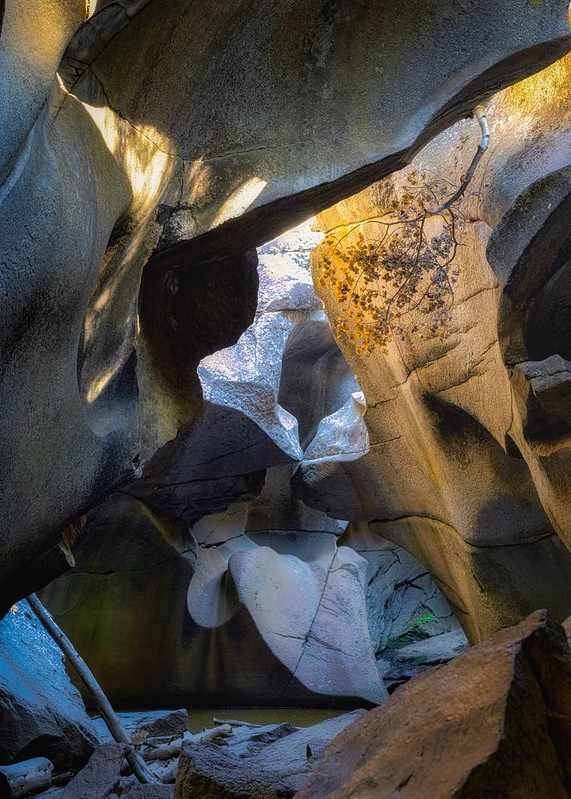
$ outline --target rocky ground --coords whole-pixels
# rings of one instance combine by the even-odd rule
[[[544,611],[538,611],[516,626],[504,630],[445,665],[428,669],[397,689],[386,703],[370,711],[356,710],[303,729],[287,723],[259,726],[233,719],[215,719],[215,726],[195,734],[189,733],[186,710],[118,714],[133,745],[150,767],[156,781],[142,786],[130,772],[125,756],[125,744],[115,744],[100,717],[91,722],[91,733],[98,742],[86,765],[74,774],[55,770],[52,762],[41,756],[22,764],[0,767],[0,780],[6,797],[22,797],[31,794],[22,781],[10,792],[7,781],[26,772],[47,775],[43,783],[34,783],[36,799],[104,799],[126,795],[133,799],[291,799],[344,799],[349,796],[389,799],[397,793],[412,799],[465,797],[471,799],[502,796],[506,799],[565,799],[571,786],[571,654],[566,634],[571,633],[571,618],[562,628]],[[41,773],[39,760],[49,765]]]

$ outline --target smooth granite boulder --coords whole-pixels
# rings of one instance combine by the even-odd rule
[[[0,622],[0,763],[4,765],[34,757],[47,757],[53,764],[56,771],[76,770],[88,760],[98,742],[97,733],[86,712],[79,693],[71,684],[65,669],[62,653],[34,615],[26,602],[22,600]]]
[[[335,517],[368,523],[371,531],[407,549],[426,567],[449,601],[472,643],[524,617],[537,606],[546,606],[562,621],[571,607],[569,536],[569,384],[567,368],[568,314],[545,310],[539,317],[537,303],[556,276],[566,272],[568,236],[569,113],[559,113],[569,90],[569,57],[494,97],[487,107],[491,143],[474,175],[473,195],[465,199],[466,225],[458,234],[455,282],[448,335],[442,338],[422,334],[423,319],[410,312],[399,320],[401,329],[384,356],[379,348],[371,355],[359,354],[344,333],[338,342],[365,395],[369,451],[357,461],[302,464],[295,477],[297,497]],[[416,157],[411,167],[321,214],[319,228],[344,237],[341,246],[350,246],[360,233],[379,239],[379,219],[389,210],[392,197],[402,192],[408,176],[449,181],[451,193],[469,164],[481,137],[475,121],[463,121],[437,138]],[[327,281],[318,291],[333,325],[348,309]],[[327,256],[340,268],[335,246],[325,242],[314,251],[313,268],[317,280]],[[549,290],[564,302],[563,282]]]
[[[236,290],[253,296],[255,289],[248,277],[249,252],[276,234],[405,163],[423,143],[470,110],[482,98],[557,59],[569,48],[567,4],[561,0],[522,4],[517,0],[491,0],[475,5],[406,2],[397,7],[380,0],[369,5],[300,1],[230,5],[221,0],[204,7],[181,0],[98,3],[58,0],[36,12],[26,0],[8,0],[2,22],[0,56],[2,147],[0,151],[0,293],[3,324],[0,345],[0,439],[5,464],[0,475],[0,545],[2,577],[12,574],[56,543],[61,530],[119,485],[136,477],[139,468],[193,419],[201,406],[194,343],[187,338],[192,322],[185,312],[198,288],[202,323],[212,322],[228,343],[246,329],[218,310],[218,300],[234,292],[213,289],[215,275],[236,272]],[[13,590],[2,599],[3,612],[15,598]],[[60,75],[54,74],[67,43]]]

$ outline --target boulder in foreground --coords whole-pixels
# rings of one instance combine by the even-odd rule
[[[47,757],[53,764],[56,771],[77,770],[88,760],[98,742],[96,731],[87,714],[79,693],[72,685],[66,672],[61,652],[32,613],[25,601],[20,601],[0,622],[0,764],[8,764],[36,757]]]
[[[571,785],[571,656],[564,630],[543,611],[536,611],[519,625],[504,630],[448,664],[420,674],[399,689],[383,704],[343,731],[327,749],[319,765],[295,799],[394,799],[427,799],[567,799]]]
[[[300,729],[277,739],[252,756],[226,751],[215,744],[187,741],[183,745],[173,799],[286,799],[292,797],[308,778],[328,743],[342,730],[366,712],[361,710],[356,710],[309,727]]]

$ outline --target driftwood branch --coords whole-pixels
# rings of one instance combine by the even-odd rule
[[[473,176],[477,166],[488,147],[490,138],[490,133],[484,105],[479,105],[475,108],[473,113],[479,123],[481,132],[481,140],[473,159],[457,190],[443,203],[439,207],[434,209],[426,210],[426,216],[431,216],[436,215],[448,209],[463,196]]]
[[[258,724],[236,720],[223,720],[215,718],[214,717],[213,721],[215,725],[229,725],[233,727],[239,727],[241,726],[251,728],[256,728],[262,725]]]
[[[159,782],[136,751],[109,702],[87,665],[76,651],[71,642],[59,627],[51,615],[43,605],[35,594],[31,594],[27,599],[32,610],[49,634],[60,648],[89,690],[98,709],[115,741],[126,745],[126,757],[134,773],[141,783]]]
[[[191,739],[197,742],[204,743],[208,741],[213,741],[218,738],[224,738],[232,735],[232,728],[230,724],[225,724],[193,735]]]
[[[0,795],[13,799],[17,799],[50,787],[52,783],[52,775],[53,765],[47,758],[39,757],[6,766],[0,766]]]
[[[162,741],[158,743],[153,742],[153,739],[148,739],[142,744],[138,746],[138,751],[142,758],[147,762],[153,760],[167,760],[174,757],[178,757],[181,752],[182,743],[184,738],[180,736],[169,742]]]

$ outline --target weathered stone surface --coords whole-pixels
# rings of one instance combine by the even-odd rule
[[[392,690],[418,673],[438,665],[445,664],[469,648],[468,642],[462,629],[456,629],[449,632],[432,635],[426,638],[419,637],[415,640],[413,634],[407,634],[400,640],[385,649],[377,660],[384,682],[388,689]],[[412,643],[407,643],[412,638]]]
[[[52,609],[115,704],[167,701],[224,704],[239,701],[245,704],[328,704],[350,697],[380,702],[385,693],[375,665],[375,652],[370,642],[365,601],[367,562],[348,547],[337,547],[333,532],[253,532],[235,537],[237,508],[229,510],[229,526],[225,531],[220,518],[212,517],[211,524],[216,538],[209,539],[208,518],[196,524],[200,543],[184,549],[178,528],[167,528],[133,499],[126,503],[115,498],[102,506],[76,548],[77,569],[42,591],[43,601]],[[160,531],[164,529],[183,556],[175,553]],[[135,667],[144,660],[147,664],[144,670]],[[247,507],[241,513],[245,524]]]
[[[312,770],[319,761],[327,744],[344,729],[366,713],[358,710],[301,730],[299,730],[268,744],[257,754],[250,756],[240,756],[211,744],[184,743],[181,755],[174,796],[178,799],[189,799],[197,794],[207,799],[286,799],[295,793],[307,779]]]
[[[87,14],[83,1],[61,0],[31,16],[26,0],[9,0],[2,26],[2,172],[0,236],[2,243],[2,450],[10,467],[0,475],[2,573],[7,575],[56,543],[59,530],[125,480],[196,415],[200,393],[186,344],[187,320],[178,311],[191,299],[192,269],[210,274],[212,264],[244,263],[251,249],[281,230],[403,164],[422,143],[495,90],[557,58],[569,47],[566,3],[556,0],[522,6],[517,0],[487,0],[484,6],[406,4],[385,14],[385,4],[331,6],[302,0],[270,8],[260,2],[229,11],[223,2],[204,9],[181,1],[89,4],[103,15],[80,30],[67,55],[69,93],[53,76],[64,47]]]
[[[122,712],[117,714],[123,728],[127,733],[132,741],[139,743],[150,737],[165,736],[181,736],[188,731],[188,712],[184,709],[170,711],[156,711]],[[98,716],[92,719],[101,742],[110,742],[114,740],[102,717]]]
[[[451,663],[417,676],[398,690],[382,707],[375,709],[341,734],[328,748],[320,765],[297,795],[298,799],[343,799],[347,797],[425,797],[481,797],[503,796],[507,799],[544,799],[568,796],[571,761],[569,757],[570,733],[568,710],[571,685],[571,656],[562,629],[540,610],[515,627],[500,632],[483,644],[458,657]]]
[[[303,685],[322,695],[359,697],[378,704],[387,696],[379,676],[370,640],[364,600],[366,561],[348,548],[336,546],[333,536],[318,535],[318,541],[306,542],[313,551],[300,558],[305,541],[310,537],[306,534],[299,543],[299,555],[280,555],[268,546],[243,550],[234,554],[228,565],[241,603],[248,607],[256,626],[274,653]],[[280,700],[289,705],[295,695],[287,684]]]
[[[441,42],[425,36],[434,19],[431,6],[403,7],[389,15],[382,13],[383,3],[367,8],[347,6],[331,14],[323,4],[313,5],[301,0],[271,13],[257,5],[236,13],[231,30],[227,26],[226,9],[221,3],[206,18],[184,4],[174,3],[160,12],[151,3],[112,39],[100,55],[94,51],[89,69],[73,88],[85,100],[96,81],[103,85],[109,104],[185,164],[185,181],[192,182],[189,200],[201,232],[248,209],[261,208],[295,193],[298,219],[290,205],[290,223],[308,217],[305,194],[342,176],[369,183],[379,162],[412,146],[424,126],[442,127],[452,113],[471,109],[477,97],[529,71],[531,63],[549,63],[567,45],[546,41],[569,34],[563,4],[543,8],[541,14],[517,7],[515,28],[498,36],[497,15],[510,15],[510,4],[492,2],[484,9],[450,7],[438,20]],[[161,68],[154,69],[145,82],[136,81],[144,64],[167,65],[170,59],[195,65],[193,70],[183,71],[167,96]],[[261,213],[258,222],[260,244],[277,233],[275,211],[273,221]],[[422,52],[423,69],[408,70],[410,51]],[[342,170],[330,172],[348,138],[352,153],[345,152]],[[374,108],[386,119],[381,139]],[[369,175],[350,175],[367,164]],[[336,108],[338,125],[331,125],[331,108]],[[302,119],[292,115],[292,108],[304,108]],[[359,30],[359,36],[346,40],[347,32]],[[161,36],[147,36],[149,29],[161,30]],[[168,59],[160,38],[169,41]],[[187,31],[192,31],[193,46],[190,50]],[[310,128],[312,137],[297,138]],[[188,108],[184,117],[173,109]],[[263,49],[265,56],[261,62],[256,55]],[[246,35],[249,47],[242,47]]]
[[[288,722],[284,722],[278,725],[267,725],[250,728],[245,726],[239,727],[232,727],[232,734],[224,738],[225,742],[230,748],[233,755],[237,755],[241,757],[252,756],[260,753],[267,745],[302,729]]]
[[[137,497],[156,510],[193,523],[201,517],[226,510],[230,504],[252,500],[261,492],[266,468],[294,462],[292,456],[283,450],[253,421],[243,413],[232,408],[205,402],[193,422],[182,427],[175,440],[162,447],[145,467],[140,478],[123,489],[124,493]]]
[[[355,550],[367,560],[367,614],[371,639],[377,658],[377,663],[389,692],[418,672],[438,663],[447,662],[468,647],[468,642],[447,601],[433,582],[425,567],[404,549],[372,532],[367,525],[351,523],[339,541]],[[415,651],[414,647],[421,647],[422,651]]]
[[[562,542],[568,542],[569,453],[566,415],[568,387],[564,369],[568,332],[565,313],[538,311],[535,302],[548,284],[551,297],[565,297],[564,282],[551,285],[554,276],[567,269],[569,177],[569,114],[560,110],[568,89],[569,58],[495,97],[488,106],[492,142],[477,171],[478,195],[467,201],[467,222],[456,257],[459,273],[451,309],[450,335],[442,341],[418,337],[412,314],[401,319],[402,333],[388,346],[388,354],[358,355],[346,336],[338,342],[364,393],[368,405],[364,418],[369,434],[369,452],[357,461],[302,464],[295,477],[297,495],[307,503],[336,517],[368,522],[374,532],[402,546],[423,563],[443,591],[472,643],[520,619],[536,607],[547,605],[559,620],[567,617],[571,602],[569,577],[571,562]],[[321,214],[320,229],[337,231],[350,246],[359,232],[378,240],[378,220],[389,208],[391,191],[401,191],[409,172],[404,171]],[[480,137],[474,122],[465,121],[440,136],[415,158],[412,169],[449,180],[454,186],[468,165]],[[346,310],[327,285],[319,291],[330,319],[343,318]],[[313,267],[316,278],[330,249],[326,242],[316,250]],[[524,371],[537,384],[537,395],[524,376]],[[557,320],[557,335],[549,333],[552,320]],[[540,379],[550,373],[549,386]]]
[[[558,355],[552,355],[544,360],[520,363],[515,367],[512,382],[513,388],[525,410],[522,414],[522,430],[526,440],[537,454],[547,456],[554,452],[571,446],[571,363]]]
[[[304,467],[313,466],[324,461],[347,461],[356,460],[369,451],[369,439],[367,429],[363,421],[363,416],[365,412],[365,399],[362,392],[355,392],[345,404],[336,412],[322,419],[314,437],[303,454]]]
[[[67,785],[58,795],[58,799],[104,799],[108,797],[121,795],[121,779],[120,770],[124,757],[125,745],[117,743],[107,743],[98,746],[87,764]]]
[[[291,232],[287,243],[272,242],[260,259],[261,288],[255,321],[235,345],[203,359],[198,371],[207,398],[194,421],[142,468],[142,476],[90,515],[87,531],[75,548],[76,570],[43,592],[43,598],[76,643],[115,703],[169,702],[300,704],[379,702],[386,697],[369,632],[366,599],[368,562],[350,548],[335,543],[347,525],[303,504],[291,490],[292,463],[304,457],[298,434],[298,419],[310,452],[319,459],[354,459],[367,448],[367,433],[362,420],[363,406],[354,381],[332,337],[310,282],[307,251],[309,234]],[[318,370],[311,374],[311,356],[317,358]],[[299,354],[302,366],[289,376]],[[149,664],[144,671],[136,667],[143,659]],[[282,401],[298,415],[283,410]],[[150,591],[151,574],[157,583]],[[115,658],[106,657],[111,646]]]
[[[22,601],[0,621],[0,763],[7,764],[33,757],[47,757],[60,772],[84,765],[98,742],[96,732],[86,712],[79,694],[71,684],[65,670],[61,652],[32,613],[26,602]]]
[[[131,799],[173,799],[174,785],[147,784],[149,785],[139,785],[132,788],[126,793],[123,795],[131,797]]]
[[[26,150],[26,138],[40,115],[54,85],[54,75],[68,41],[85,18],[85,5],[77,0],[62,0],[41,8],[31,19],[29,14],[30,8],[26,0],[15,0],[0,7],[0,26],[2,38],[2,46],[0,70],[2,95],[11,99],[0,108],[0,124],[4,132],[0,146],[0,183],[3,183],[11,169],[17,168],[18,161]],[[37,46],[29,46],[33,41]],[[13,112],[18,107],[18,113]]]

